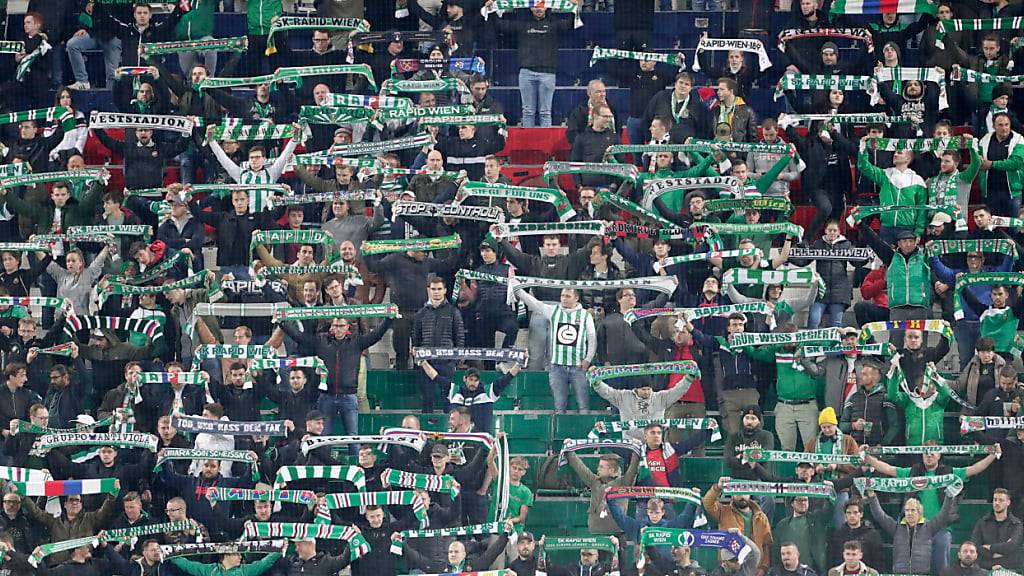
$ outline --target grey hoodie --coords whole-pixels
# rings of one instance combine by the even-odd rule
[[[665,417],[665,410],[685,395],[692,383],[692,378],[685,378],[679,384],[670,389],[655,392],[647,399],[641,399],[634,390],[623,390],[615,389],[603,382],[597,384],[595,391],[603,398],[619,410],[621,420],[625,421],[645,419],[661,419]],[[644,428],[630,430],[623,431],[623,437],[644,441]]]

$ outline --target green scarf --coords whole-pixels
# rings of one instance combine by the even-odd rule
[[[740,304],[734,304],[717,306],[690,308],[642,308],[634,309],[626,313],[623,318],[629,325],[637,321],[660,316],[681,316],[691,321],[708,317],[726,317],[734,313],[752,313],[770,315],[774,312],[774,308],[770,303],[762,301],[757,301]]]
[[[809,268],[803,268],[780,270],[741,268],[731,268],[726,271],[722,278],[723,284],[760,285],[809,285],[816,286],[820,297],[825,295],[826,289],[824,282],[816,272]]]
[[[762,211],[770,210],[780,212],[787,216],[793,211],[793,206],[789,201],[784,198],[766,197],[756,197],[752,198],[744,198],[720,199],[710,200],[705,203],[703,210],[709,213],[738,210],[756,209]]]
[[[268,34],[265,55],[270,56],[277,52],[276,42],[274,37],[277,32],[292,30],[336,30],[345,31],[368,32],[370,28],[368,21],[358,18],[344,18],[322,17],[279,16],[272,23]]]
[[[611,176],[635,183],[639,174],[636,166],[629,164],[606,163],[549,161],[544,164],[543,175],[546,182],[550,186],[557,176],[564,174],[604,175]]]
[[[530,235],[568,234],[604,236],[604,224],[600,221],[572,221],[567,222],[525,223],[498,223],[496,229],[489,233],[492,237],[501,239],[511,237]]]
[[[203,287],[207,292],[210,299],[215,301],[221,299],[223,295],[219,283],[214,275],[205,271],[174,282],[153,286],[139,286],[116,282],[109,282],[99,293],[99,300],[101,307],[111,295],[132,295],[155,294],[166,294],[171,291],[179,289],[192,289]]]
[[[323,247],[325,257],[328,262],[334,262],[340,259],[340,249],[335,239],[328,233],[321,230],[258,230],[253,232],[250,244],[250,253],[260,244],[272,245],[293,244],[315,244]]]
[[[352,74],[365,77],[371,88],[375,91],[377,87],[372,70],[368,64],[333,64],[326,65],[295,67],[286,67],[278,68],[274,73],[266,75],[253,77],[209,77],[194,86],[198,91],[217,88],[231,88],[285,82],[301,86],[303,77]]]
[[[670,229],[676,227],[673,223],[619,195],[607,190],[603,190],[598,193],[594,201],[594,206],[597,207],[607,204],[618,210],[626,212],[633,216],[645,221],[652,222],[664,228]]]
[[[215,140],[250,141],[275,140],[297,138],[301,141],[305,140],[308,129],[296,131],[294,126],[290,124],[276,124],[271,121],[264,120],[254,124],[247,124],[243,119],[223,118],[220,124],[216,124],[211,137]]]
[[[800,345],[810,343],[821,343],[832,344],[841,342],[841,334],[838,328],[826,328],[822,329],[806,330],[784,333],[741,333],[733,334],[729,342],[729,348],[734,349],[765,345]]]
[[[837,75],[803,74],[791,71],[787,71],[780,79],[775,88],[774,100],[779,100],[787,90],[830,90],[853,91],[867,91],[872,85],[872,76],[848,75]]]
[[[315,479],[323,479],[341,481],[346,481],[355,485],[358,491],[364,492],[366,487],[364,470],[357,466],[336,465],[338,466],[284,466],[278,469],[274,485],[279,488],[294,480]]]
[[[669,375],[684,374],[690,377],[689,381],[700,377],[700,370],[696,363],[690,359],[680,361],[674,361],[639,364],[604,366],[599,367],[595,366],[590,367],[587,372],[587,379],[592,387],[606,380],[630,376],[647,375]]]
[[[178,53],[209,51],[240,53],[247,50],[247,36],[241,36],[207,40],[196,40],[144,43],[139,43],[139,55],[144,58],[150,56]]]
[[[901,478],[854,477],[854,486],[863,494],[868,490],[880,492],[908,494],[915,493],[925,490],[931,490],[946,488],[950,495],[954,496],[960,493],[963,487],[963,481],[957,476],[951,473],[942,475]]]
[[[945,35],[952,31],[976,31],[999,30],[1019,30],[1024,28],[1024,18],[1020,17],[1008,17],[1006,18],[968,19],[938,20],[936,24],[936,36],[935,45],[940,48],[944,48],[944,39]]]
[[[6,189],[24,186],[32,186],[37,184],[61,181],[72,183],[102,182],[105,186],[107,179],[102,169],[88,169],[69,171],[32,173],[0,179],[0,188]]]
[[[873,142],[875,150],[888,151],[910,150],[916,152],[927,152],[949,150],[958,150],[964,147],[965,141],[959,136],[953,137],[912,139],[894,138],[884,138],[861,140],[861,148],[871,148]]]
[[[929,242],[926,248],[929,256],[948,254],[965,254],[971,252],[997,253],[1017,259],[1016,244],[1008,238],[990,238],[984,239],[938,240]]]
[[[738,235],[742,236],[746,235],[767,234],[784,234],[790,237],[799,238],[803,236],[804,230],[801,226],[790,222],[760,223],[756,224],[736,223],[716,223],[694,222],[692,228],[708,230],[706,229],[712,229],[720,235]]]
[[[177,252],[172,256],[165,259],[155,266],[151,266],[145,273],[133,274],[117,275],[110,277],[110,281],[134,285],[148,284],[156,280],[165,276],[173,268],[182,263],[186,264],[189,271],[191,274],[191,256],[183,252]]]
[[[388,79],[383,82],[381,86],[381,94],[399,94],[429,92],[434,92],[467,91],[465,84],[456,77],[444,77],[430,80],[404,80]]]
[[[450,475],[438,475],[407,472],[402,470],[388,468],[380,475],[383,487],[395,486],[448,494],[453,499],[460,494],[460,484]]]
[[[554,205],[561,221],[567,221],[575,216],[575,212],[564,192],[556,188],[538,188],[498,183],[491,184],[484,182],[466,181],[459,189],[456,199],[460,202],[466,198],[473,196],[489,198],[513,198],[530,201],[530,200],[544,202]]]
[[[308,506],[316,503],[316,493],[308,490],[284,490],[252,489],[217,487],[208,487],[205,494],[213,506],[219,501],[252,501],[285,502]]]
[[[741,185],[736,178],[729,176],[717,176],[715,177],[675,177],[651,179],[644,182],[644,187],[643,205],[649,209],[653,206],[654,201],[662,195],[689,190],[697,190],[710,188],[717,189],[721,193],[727,193],[738,197],[741,193]]]
[[[827,499],[834,502],[836,498],[835,488],[830,484],[821,483],[740,481],[733,480],[726,483],[722,491],[722,495],[729,496],[743,494],[765,496],[781,496],[787,498],[802,496],[813,498]],[[814,456],[807,453],[808,457]]]
[[[1009,286],[1024,286],[1024,275],[1014,272],[980,272],[976,273],[965,273],[957,276],[954,287],[954,317],[959,320],[964,319],[963,302],[961,294],[963,289],[968,286],[983,284],[1003,284]]]
[[[318,320],[338,318],[400,318],[396,304],[369,304],[361,305],[324,306],[306,307],[282,307],[274,311],[273,318],[275,322],[290,321]]]
[[[431,251],[460,249],[462,242],[458,234],[453,234],[448,236],[431,238],[421,237],[405,239],[364,241],[361,246],[361,254],[365,256],[397,252],[416,251]]]
[[[813,453],[775,450],[765,450],[754,447],[746,447],[743,452],[743,459],[747,462],[792,462],[799,463],[804,462],[827,465],[831,464],[860,466],[864,460],[860,454],[846,455],[839,453]],[[835,443],[841,446],[841,441]]]

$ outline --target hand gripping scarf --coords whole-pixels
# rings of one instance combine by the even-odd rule
[[[117,495],[119,489],[116,485],[118,478],[108,478],[104,479],[64,480],[30,481],[12,481],[8,483],[15,488],[16,493],[29,497],[50,496],[84,495],[99,494],[103,493]]]
[[[762,73],[770,68],[772,64],[764,45],[760,40],[752,39],[724,39],[705,36],[700,39],[697,46],[692,69],[697,72],[701,70],[699,62],[699,54],[704,51],[739,51],[757,55],[759,69]]]
[[[98,546],[101,539],[97,536],[88,536],[79,538],[46,544],[39,545],[27,559],[29,564],[36,568],[43,559],[51,555],[56,553],[74,549],[83,546]]]
[[[1019,84],[1024,82],[1024,75],[1002,75],[985,73],[966,68],[955,68],[951,73],[951,80],[965,82],[972,84]],[[1019,46],[1019,39],[1014,37],[1015,47]]]
[[[760,285],[804,285],[816,287],[819,295],[824,296],[826,287],[820,276],[812,268],[798,268],[782,270],[754,269],[746,268],[731,268],[726,271],[722,279],[723,284],[738,284],[745,285],[749,284]]]
[[[803,356],[808,358],[834,356],[886,356],[890,355],[889,343],[882,343],[880,344],[863,344],[852,346],[834,345],[836,346],[805,346],[802,350]]]
[[[692,239],[692,236],[686,228],[657,228],[648,226],[617,221],[605,227],[605,236],[632,237],[646,239]]]
[[[833,249],[819,249],[795,247],[790,249],[790,259],[806,259],[832,261],[866,262],[874,259],[874,252],[869,248]]]
[[[588,434],[588,438],[595,439],[608,432],[620,432],[628,430],[643,429],[651,425],[658,425],[664,428],[691,430],[712,430],[710,440],[715,443],[722,438],[721,432],[717,421],[712,418],[677,418],[673,419],[651,419],[607,422],[603,421],[596,422],[594,427]]]
[[[353,435],[349,436],[307,436],[301,443],[301,452],[305,457],[311,451],[323,447],[358,444],[392,444],[404,446],[415,449],[418,453],[422,450],[426,442],[422,436],[418,435],[397,436],[369,435]]]
[[[73,428],[54,428],[39,426],[30,422],[19,420],[15,420],[16,424],[15,433],[48,434],[65,434],[89,432],[96,428],[108,426],[114,421],[112,416],[90,424],[83,425]]]
[[[663,270],[676,265],[694,262],[701,262],[706,261],[712,258],[738,258],[746,256],[752,256],[763,257],[762,251],[757,248],[744,248],[746,249],[722,250],[716,250],[664,258],[666,259],[652,263],[653,270],[659,273]]]
[[[715,177],[703,177],[681,178],[676,177],[652,179],[644,182],[644,196],[642,202],[645,207],[650,209],[657,198],[670,193],[711,188],[737,196],[741,195],[741,185],[736,178],[729,176],[719,176]]]
[[[30,173],[20,176],[14,176],[0,179],[0,187],[4,189],[60,181],[64,181],[74,183],[79,182],[84,183],[99,182],[106,183],[106,177],[101,169],[87,169],[82,170],[53,172]],[[40,235],[36,235],[37,240]]]
[[[400,318],[396,304],[377,304],[373,305],[353,305],[331,306],[284,308],[277,309],[273,314],[274,322],[332,319],[337,318],[367,318],[371,317],[386,318]]]
[[[457,233],[447,236],[430,238],[426,237],[419,237],[407,239],[365,241],[361,244],[361,254],[365,256],[397,252],[450,250],[460,248],[462,244],[461,239]]]
[[[779,80],[775,88],[774,101],[783,97],[785,91],[792,90],[830,90],[853,91],[868,91],[872,85],[872,77],[856,75],[838,75],[804,74],[791,71],[787,71]]]
[[[368,21],[358,18],[342,18],[324,17],[278,16],[271,25],[267,38],[267,47],[264,55],[269,56],[277,53],[276,42],[274,38],[275,34],[283,31],[304,29],[321,30],[334,30],[364,32],[368,32],[370,28]]]
[[[142,57],[175,53],[210,51],[240,53],[247,50],[247,36],[240,36],[206,40],[194,40],[146,43],[139,43],[139,55]]]
[[[974,444],[976,445],[906,446],[873,446],[868,448],[867,452],[873,455],[882,455],[913,454],[917,455],[930,454],[955,455],[977,455],[998,454],[996,450],[997,444],[987,445]]]
[[[381,473],[381,482],[384,487],[396,486],[404,488],[423,490],[430,492],[447,493],[453,500],[460,494],[460,484],[450,475],[440,475],[416,473],[387,468]]]
[[[871,97],[871,104],[876,105],[882,100],[877,87],[877,83],[890,81],[901,82],[912,80],[918,80],[922,82],[932,82],[937,84],[939,88],[939,110],[945,110],[948,106],[948,100],[946,90],[945,72],[931,68],[883,67],[873,75],[868,92]]]
[[[693,505],[699,509],[703,507],[700,495],[696,492],[687,488],[652,486],[626,486],[622,487],[610,487],[606,489],[604,497],[606,503],[613,500],[624,499],[645,499],[656,498],[676,502],[685,502]]]
[[[166,448],[161,456],[157,460],[153,469],[154,473],[159,472],[166,461],[187,460],[219,460],[243,463],[249,466],[254,481],[258,480],[259,472],[257,466],[258,460],[251,451],[239,450],[215,450],[193,449]]]
[[[583,22],[580,13],[580,4],[569,0],[495,0],[493,4],[489,7],[485,6],[481,9],[481,13],[485,21],[488,19],[489,15],[496,12],[501,16],[503,11],[524,8],[542,7],[550,10],[554,12],[562,12],[574,14],[574,28],[579,28],[583,26]]]
[[[166,562],[173,558],[196,556],[211,556],[227,554],[257,554],[280,553],[287,542],[281,538],[276,540],[231,542],[205,542],[164,545],[160,545],[162,561]]]
[[[460,186],[457,196],[457,201],[461,202],[467,197],[473,196],[491,198],[515,198],[528,201],[538,201],[552,204],[555,208],[561,221],[566,221],[574,217],[575,213],[570,202],[563,192],[556,188],[536,188],[524,186],[517,186],[499,183],[491,184],[484,182],[477,182],[467,181]]]
[[[74,339],[76,332],[84,330],[106,329],[111,330],[124,330],[139,333],[154,341],[163,337],[163,329],[158,321],[150,319],[101,316],[83,316],[69,315],[63,332],[70,339]]]
[[[934,16],[938,9],[938,2],[933,0],[836,0],[830,9],[831,14],[883,14],[887,13],[906,14],[930,14]]]
[[[18,64],[15,71],[15,79],[19,82],[24,82],[28,73],[31,68],[40,57],[45,56],[53,47],[49,44],[45,35],[41,35],[43,39],[37,47],[31,52],[26,55]]]
[[[833,38],[838,37],[864,42],[868,53],[873,53],[874,47],[871,32],[866,28],[813,28],[809,29],[785,29],[780,32],[777,37],[779,50],[785,52],[787,43],[792,40],[809,38],[814,37],[818,38],[823,37]]]
[[[310,538],[336,540],[343,540],[349,544],[351,561],[357,559],[370,551],[370,547],[361,533],[352,526],[333,525],[318,523],[264,522],[250,522],[245,523],[243,538],[251,540],[255,539],[282,538],[297,540]]]
[[[743,452],[743,461],[748,462],[787,462],[821,464],[825,465],[832,464],[858,466],[863,463],[863,457],[859,454],[846,455],[842,454],[798,452],[794,451],[766,450],[755,447],[746,447]]]
[[[965,254],[970,252],[997,253],[1018,259],[1015,242],[1007,238],[988,238],[982,239],[938,240],[929,242],[925,247],[930,256],[949,254]]]
[[[450,92],[455,91],[464,92],[469,91],[463,81],[456,77],[442,77],[437,79],[419,80],[389,79],[384,81],[381,86],[381,95],[390,95],[411,93],[432,92]]]
[[[101,307],[111,295],[133,295],[156,294],[166,294],[171,291],[179,289],[193,289],[201,287],[207,291],[208,298],[215,301],[224,297],[219,283],[211,272],[204,271],[183,279],[169,283],[155,286],[138,286],[117,282],[109,282],[99,291],[98,298]]]
[[[186,135],[190,135],[195,127],[194,121],[189,117],[147,114],[131,114],[108,112],[100,112],[94,110],[91,115],[89,125],[93,129],[128,128],[141,129],[164,130],[176,132]]]
[[[250,141],[276,140],[296,138],[303,142],[310,134],[308,126],[297,131],[292,124],[276,124],[272,121],[265,120],[254,123],[236,118],[223,118],[220,123],[215,125],[211,138],[215,140]]]
[[[51,480],[52,478],[48,471],[37,469],[25,468],[6,466],[0,466],[0,479],[8,481],[25,482],[36,483]]]
[[[610,191],[605,190],[598,193],[594,201],[595,207],[600,207],[607,204],[620,211],[625,212],[641,220],[654,223],[666,229],[671,229],[675,227],[675,224],[631,201]]]
[[[413,349],[413,356],[416,361],[425,360],[461,360],[503,362],[514,362],[525,366],[528,359],[528,351],[524,349],[514,348],[487,349],[481,348],[453,348],[431,347],[421,347]]]
[[[306,357],[270,358],[253,360],[249,367],[250,371],[267,370],[279,370],[282,368],[313,368],[317,375],[323,380],[328,376],[328,370],[322,359],[316,356],[308,356]],[[326,383],[322,381],[320,388],[322,390],[327,390]]]
[[[0,242],[0,251],[21,252],[50,252],[51,249],[49,245],[33,242]]]
[[[402,202],[393,206],[392,213],[392,220],[406,216],[440,218],[449,218],[497,223],[504,221],[504,212],[500,206],[481,206],[450,204],[439,204],[423,202]]]
[[[954,335],[950,325],[945,320],[907,320],[903,321],[873,322],[864,325],[859,336],[859,342],[864,343],[869,342],[875,335],[875,333],[883,331],[906,330],[910,329],[938,333],[951,342],[953,341]]]
[[[951,473],[942,475],[901,478],[854,477],[854,486],[863,494],[868,490],[879,492],[908,494],[926,490],[945,488],[952,497],[962,492],[963,482],[957,475]]]
[[[617,555],[619,549],[609,536],[571,536],[567,537],[546,537],[541,554],[545,557],[547,552],[573,550],[592,549]]]
[[[316,493],[308,490],[280,490],[209,487],[204,494],[213,506],[219,501],[252,501],[285,502],[308,506],[316,503]]]
[[[70,446],[113,446],[121,448],[138,449],[145,449],[156,453],[159,437],[149,434],[132,432],[134,433],[70,433],[43,435],[36,440],[30,452],[34,455],[43,456],[53,449]]]
[[[322,246],[327,260],[339,260],[340,249],[336,240],[328,233],[321,230],[311,230],[258,230],[253,232],[250,243],[250,251],[254,250],[260,244],[274,245],[291,244],[312,244]]]
[[[392,554],[402,555],[404,547],[403,542],[406,539],[417,538],[432,538],[459,537],[486,534],[505,534],[509,533],[506,529],[505,522],[491,522],[487,523],[449,528],[418,530],[405,530],[401,532],[402,541],[392,541],[390,550]]]
[[[594,366],[590,367],[587,372],[587,378],[591,386],[595,385],[606,380],[624,377],[643,375],[670,375],[683,374],[689,376],[690,381],[700,377],[700,371],[696,363],[691,360],[676,361],[626,365]]]
[[[327,65],[296,67],[280,67],[273,74],[251,77],[208,77],[194,86],[198,90],[221,88],[231,88],[285,82],[301,86],[303,78],[333,75],[354,75],[363,76],[374,91],[377,87],[372,70],[368,64],[333,64]]]
[[[606,450],[615,449],[628,450],[634,453],[641,461],[645,461],[645,449],[643,444],[637,440],[629,439],[616,440],[610,439],[588,439],[565,439],[559,455],[559,467],[564,466],[567,462],[565,455],[570,452],[574,453],[583,450]]]
[[[1009,17],[1007,18],[969,19],[939,20],[936,23],[936,36],[935,45],[940,48],[944,48],[944,38],[947,33],[954,31],[976,31],[999,30],[1019,30],[1024,28],[1024,18],[1020,17]]]
[[[593,51],[590,62],[592,68],[599,60],[621,59],[663,63],[672,65],[682,69],[685,65],[685,58],[679,58],[680,54],[665,54],[650,52],[643,52],[597,47],[596,46]]]
[[[709,200],[704,204],[703,212],[715,212],[754,209],[762,211],[770,210],[780,212],[787,216],[793,211],[793,206],[789,201],[784,198],[768,197],[756,197],[752,198],[738,198]]]
[[[724,531],[681,529],[649,526],[641,529],[639,545],[643,547],[650,546],[672,546],[703,547],[715,548],[729,551],[742,563],[753,550],[740,534]],[[643,568],[645,561],[644,554],[638,554],[637,568]]]
[[[754,346],[779,344],[784,345],[815,343],[835,344],[840,342],[842,336],[838,328],[832,328],[818,329],[784,333],[740,333],[732,335],[729,344],[729,349],[735,349]]]
[[[49,108],[42,108],[6,113],[0,113],[0,125],[9,124],[17,124],[24,121],[34,121],[46,124],[59,123],[62,129],[66,132],[72,131],[75,127],[76,121],[74,113],[66,107],[53,107]]]
[[[183,252],[177,252],[173,256],[166,258],[155,266],[149,267],[145,272],[132,275],[115,275],[108,277],[111,281],[127,284],[138,285],[147,284],[165,276],[167,272],[179,264],[184,263],[190,274],[192,269],[191,262],[191,256]]]
[[[1024,429],[1024,417],[999,417],[977,416],[960,416],[960,430],[962,435],[991,429],[1006,430],[1011,430]]]
[[[771,316],[774,311],[774,307],[771,303],[762,301],[735,304],[709,307],[687,308],[636,308],[626,313],[623,318],[629,325],[637,321],[663,316],[682,316],[690,321],[708,317],[727,317],[734,313],[742,313],[746,314],[753,313]]]
[[[363,508],[370,505],[387,506],[411,506],[414,514],[418,521],[420,530],[429,527],[429,519],[427,513],[427,508],[422,497],[412,490],[404,491],[365,492],[347,493],[336,493],[326,495],[324,503],[328,509],[336,509],[354,507]]]
[[[438,61],[437,60],[404,58],[391,61],[391,72],[393,76],[400,74],[425,70],[440,72],[444,71],[461,72],[486,76],[486,65],[482,58],[477,57],[473,58],[450,58]]]
[[[339,465],[335,466],[284,466],[278,469],[274,484],[278,489],[291,481],[309,479],[344,480],[355,485],[358,491],[364,492],[366,487],[365,482],[365,474],[362,468],[355,466]]]
[[[171,426],[181,432],[192,433],[205,433],[232,436],[266,435],[271,436],[287,436],[288,433],[283,420],[269,421],[242,421],[214,420],[201,417],[172,415]]]
[[[411,99],[402,97],[370,96],[351,94],[341,94],[329,93],[324,105],[339,107],[350,107],[380,109],[384,110],[391,109],[403,109],[412,108],[414,105]]]
[[[1000,284],[1010,286],[1024,286],[1024,275],[1014,272],[978,272],[976,273],[965,273],[957,276],[954,286],[954,316],[958,321],[964,318],[962,290],[968,286],[985,284],[990,285]]]
[[[794,223],[788,222],[762,223],[755,224],[737,223],[711,223],[699,222],[692,225],[693,228],[700,230],[711,230],[716,233],[722,235],[784,234],[794,238],[799,238],[803,236],[804,231],[802,227]]]
[[[165,533],[186,531],[195,528],[197,524],[194,520],[183,520],[185,521],[170,522],[129,527],[120,529],[106,530],[104,536],[101,540],[105,542],[128,542],[133,546],[138,537]]]
[[[566,174],[607,175],[635,183],[639,174],[638,169],[632,164],[549,161],[544,164],[543,171],[544,180],[550,185],[559,175]]]
[[[836,498],[835,489],[830,484],[818,483],[791,482],[728,481],[722,491],[723,495],[728,496],[743,494],[766,496],[781,496],[787,498],[802,496],[813,498],[827,499],[834,502]]]

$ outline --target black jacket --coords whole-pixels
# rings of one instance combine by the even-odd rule
[[[328,394],[355,394],[358,384],[358,377],[362,352],[380,340],[391,325],[392,320],[388,318],[367,334],[339,339],[329,335],[317,335],[297,331],[288,323],[282,323],[282,327],[287,335],[300,344],[312,346],[328,368]]]
[[[456,306],[445,298],[439,306],[435,307],[428,302],[416,313],[412,341],[414,347],[463,347],[465,339],[465,331],[461,314]]]
[[[744,426],[737,432],[730,434],[727,438],[723,447],[723,455],[732,477],[736,479],[755,480],[759,479],[759,471],[765,467],[759,462],[753,470],[741,461],[743,447],[757,447],[769,450],[774,449],[774,438],[771,432],[766,431],[759,425],[753,430],[749,430]]]
[[[404,252],[390,254],[381,258],[371,256],[366,258],[365,263],[370,271],[384,276],[392,290],[392,301],[398,305],[400,311],[415,311],[422,307],[427,288],[427,276],[431,273],[444,275],[455,270],[463,260],[464,252],[460,250],[454,252],[445,259],[427,257],[420,262]]]
[[[709,138],[713,130],[713,121],[711,113],[704,104],[696,89],[691,90],[689,99],[679,119],[674,118],[672,112],[672,97],[673,89],[658,92],[650,101],[645,111],[643,125],[648,138],[650,134],[647,130],[652,120],[657,116],[662,116],[673,119],[673,125],[670,131],[671,141],[675,143],[683,143],[688,137],[701,138]]]
[[[283,569],[288,576],[333,576],[350,564],[349,554],[345,553],[339,556],[332,556],[319,551],[315,556],[307,560],[303,560],[296,555],[283,556],[274,566]]]
[[[390,576],[397,573],[397,557],[390,552],[391,538],[392,533],[401,531],[411,526],[401,520],[383,524],[375,529],[365,522],[357,522],[357,525],[370,547],[370,551],[353,562],[351,568],[352,576]]]
[[[38,401],[38,397],[32,390],[25,386],[19,388],[12,392],[5,383],[0,385],[0,423],[9,424],[11,420],[15,419],[28,420],[28,411],[30,406]]]
[[[134,18],[124,21],[115,22],[115,35],[120,38],[122,46],[122,66],[144,66],[148,64],[139,55],[139,43],[151,43],[168,41],[173,39],[174,31],[182,12],[176,6],[171,14],[159,20],[151,18],[150,25],[141,32],[134,23]]]
[[[828,554],[828,566],[836,566],[843,562],[843,547],[846,541],[859,540],[863,545],[863,563],[881,572],[887,570],[888,566],[886,562],[881,534],[866,518],[857,529],[852,529],[845,522],[834,530],[829,541]]]
[[[566,138],[570,144],[574,144],[577,137],[586,131],[589,126],[591,112],[589,100],[585,99],[576,106],[570,113],[566,121]],[[621,117],[610,103],[606,103],[615,119],[615,126],[622,127]]]
[[[266,211],[255,214],[248,212],[239,216],[233,211],[220,211],[216,209],[207,213],[201,204],[193,201],[188,204],[193,217],[217,229],[217,266],[248,266],[252,260],[252,252],[250,248],[250,241],[254,230],[274,229],[272,213]],[[213,204],[216,199],[212,195],[204,200],[203,204],[208,205]]]
[[[185,248],[189,248],[193,253],[192,265],[195,270],[205,270],[202,247],[205,241],[205,230],[203,224],[194,217],[190,217],[180,231],[175,223],[170,219],[165,220],[158,225],[157,232],[157,239],[163,242],[169,250],[168,256]]]
[[[161,187],[163,183],[163,174],[166,162],[178,155],[187,148],[189,141],[187,137],[174,138],[169,141],[163,141],[151,140],[149,145],[145,146],[141,145],[133,135],[128,135],[125,141],[117,140],[111,137],[102,129],[96,129],[95,133],[104,146],[124,157],[125,173],[125,187],[129,189],[140,189]]]
[[[993,513],[989,512],[975,524],[970,539],[978,545],[978,565],[987,570],[991,570],[994,565],[1000,565],[1008,569],[1020,569],[1022,559],[1022,543],[1024,543],[1024,528],[1020,519],[1009,513],[1006,520],[999,522],[995,520]],[[1000,553],[1000,558],[993,557]]]
[[[539,20],[530,13],[523,11],[518,20],[511,18],[507,15],[502,18],[492,16],[487,22],[493,22],[498,32],[504,35],[517,35],[517,40],[520,68],[541,73],[555,73],[558,68],[558,50],[560,33],[571,31],[572,23],[571,18],[561,15],[555,15],[549,11]]]

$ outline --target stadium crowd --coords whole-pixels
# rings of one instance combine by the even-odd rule
[[[120,0],[30,2],[0,42],[5,81],[0,86],[0,424],[0,575],[390,576],[408,574],[725,576],[978,575],[1024,571],[1024,426],[1021,352],[1024,148],[1015,88],[1024,6],[1009,0],[744,0],[336,0],[285,7],[280,0],[247,0],[245,36],[224,38],[214,0],[151,4]],[[547,373],[553,418],[600,413],[587,437],[556,437],[534,471],[494,407],[529,373]],[[596,12],[612,12],[617,47],[589,46],[597,76],[572,110],[553,111],[563,46]],[[569,153],[517,179],[503,165],[510,130],[544,134],[563,116]],[[364,419],[390,402],[388,389],[371,408],[367,376],[392,370],[417,382],[421,403],[395,428],[367,431]],[[673,10],[724,11],[723,28],[700,35],[697,45],[653,46],[657,17]],[[510,127],[479,49],[516,49],[521,128]],[[560,533],[533,533],[530,515],[542,491],[588,500],[585,518],[567,519]],[[727,475],[700,487],[687,463],[720,455]],[[968,493],[991,509],[969,524],[961,518]],[[89,149],[101,146],[122,164],[88,165]],[[627,110],[610,105],[609,87],[628,90]],[[108,92],[113,109],[85,109],[99,92]]]

